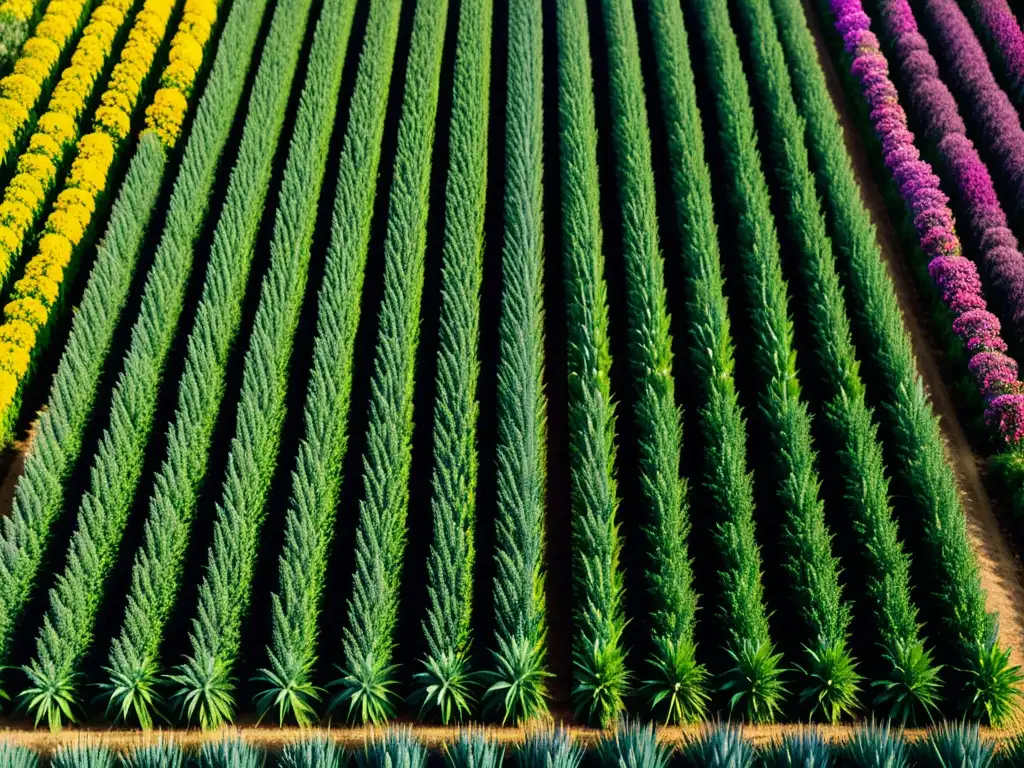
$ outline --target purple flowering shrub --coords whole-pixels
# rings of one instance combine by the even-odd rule
[[[990,54],[1005,76],[1008,86],[1012,88],[1012,95],[1018,106],[1024,105],[1024,33],[1016,17],[1005,0],[967,0],[966,6],[973,18],[980,35],[989,43]]]
[[[859,84],[870,111],[870,119],[882,147],[883,158],[911,215],[921,246],[929,261],[928,271],[953,319],[953,329],[969,354],[969,369],[986,403],[985,420],[1008,446],[1016,446],[1024,437],[1024,385],[1019,381],[1017,363],[1007,355],[999,320],[988,310],[976,264],[964,257],[948,202],[931,167],[921,159],[894,85],[889,76],[888,63],[880,48],[878,39],[870,30],[870,21],[859,0],[829,0],[838,31],[851,58],[851,72]]]

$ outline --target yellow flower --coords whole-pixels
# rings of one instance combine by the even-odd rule
[[[217,15],[217,4],[206,0],[198,0],[187,3],[187,10],[207,20],[211,25],[216,21]]]
[[[178,30],[172,42],[172,46],[177,45],[180,38],[191,37],[202,47],[209,38],[212,32],[212,24],[200,15],[186,10],[179,25]]]
[[[60,287],[58,283],[46,277],[25,277],[15,282],[13,287],[16,295],[35,298],[48,307],[53,307],[59,295]]]
[[[161,80],[161,85],[166,88],[172,88],[180,91],[186,94],[190,93],[197,75],[197,70],[182,62],[174,62],[169,64],[164,70]]]
[[[13,73],[25,76],[37,83],[42,83],[49,75],[49,69],[44,62],[34,58],[22,56],[18,59],[13,68]]]
[[[86,192],[76,187],[68,187],[59,194],[54,204],[54,208],[60,210],[69,210],[75,207],[85,208],[90,216],[95,210],[95,198],[90,195]]]
[[[128,115],[123,111],[119,109],[107,107],[102,107],[97,110],[95,117],[95,123],[113,137],[119,140],[123,139],[130,133],[131,127],[131,123]]]
[[[26,109],[34,105],[40,94],[42,88],[38,82],[22,74],[11,74],[0,80],[0,95],[24,105]]]
[[[8,372],[19,378],[23,377],[29,367],[30,357],[28,350],[22,348],[7,342],[0,342],[0,367],[3,371]]]
[[[44,233],[39,242],[39,257],[49,263],[54,264],[62,268],[66,266],[70,261],[72,253],[72,244],[68,239],[60,235],[51,233]]]
[[[101,106],[109,108],[118,109],[126,113],[132,111],[133,101],[119,85],[115,88],[108,88],[104,93],[101,99]]]
[[[102,158],[105,166],[109,167],[113,160],[114,152],[114,147],[110,138],[105,134],[97,132],[93,132],[83,137],[79,142],[79,155],[94,158]]]
[[[27,174],[19,173],[10,180],[8,187],[9,190],[24,190],[29,194],[40,199],[45,196],[45,191],[41,183],[34,177]]]
[[[12,100],[0,97],[0,125],[15,129],[19,127],[28,119],[29,113],[20,103]]]
[[[93,11],[90,17],[90,24],[96,21],[100,21],[105,22],[114,28],[118,27],[123,22],[124,14],[119,9],[108,3],[100,6]]]
[[[42,199],[37,197],[28,190],[21,188],[14,189],[8,188],[5,199],[24,205],[27,209],[38,212],[42,205]]]
[[[48,260],[40,255],[38,255],[29,261],[25,268],[24,277],[36,279],[41,278],[45,278],[59,284],[63,278],[63,266]]]
[[[53,15],[71,19],[76,18],[80,12],[80,7],[77,3],[67,2],[64,0],[51,0],[46,9],[46,16]]]
[[[56,161],[60,159],[63,153],[61,145],[49,136],[43,133],[36,132],[31,137],[27,151],[31,153],[44,156],[52,159]]]
[[[0,370],[0,412],[5,412],[11,405],[17,392],[19,381],[17,377],[7,371]]]
[[[37,329],[44,325],[48,317],[48,309],[33,297],[22,297],[9,302],[4,308],[4,312],[9,320],[22,320],[32,327]]]
[[[26,230],[34,218],[32,211],[21,203],[5,200],[0,206],[0,222],[19,234],[23,237]]]
[[[174,46],[169,53],[169,61],[173,63],[182,62],[186,63],[193,69],[198,69],[202,62],[203,58],[203,49],[195,40],[190,37],[186,37],[179,44]]]
[[[44,17],[37,26],[35,34],[40,37],[48,38],[53,41],[62,48],[74,30],[74,25],[65,18],[57,17]]]
[[[22,240],[12,228],[0,225],[0,249],[9,254],[13,253],[20,248]]]
[[[37,154],[23,154],[19,159],[17,167],[18,172],[27,173],[33,176],[45,187],[51,185],[56,175],[56,169],[51,160],[44,156]]]
[[[26,350],[30,349],[35,345],[36,334],[33,327],[21,320],[15,320],[0,325],[0,341],[8,343]]]
[[[84,236],[86,226],[88,222],[84,220],[75,212],[53,211],[48,218],[46,225],[48,231],[66,237],[74,245],[78,245]]]
[[[48,38],[33,36],[24,43],[22,49],[22,56],[31,57],[43,63],[49,73],[60,59],[61,48]]]
[[[179,135],[184,116],[188,106],[185,96],[179,90],[168,88],[160,88],[154,96],[153,103],[146,109],[147,127],[156,132],[169,148],[173,147]]]

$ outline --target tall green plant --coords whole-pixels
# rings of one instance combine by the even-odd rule
[[[151,428],[161,373],[180,317],[188,275],[192,265],[193,245],[203,221],[219,154],[223,148],[244,83],[248,60],[256,36],[264,5],[259,2],[231,14],[228,24],[245,64],[226,63],[219,55],[199,107],[169,206],[164,231],[145,285],[140,312],[132,331],[131,341],[113,397],[111,419],[93,459],[90,491],[83,497],[65,571],[51,595],[51,607],[37,641],[37,656],[27,668],[31,685],[23,692],[23,702],[41,719],[46,718],[54,729],[65,719],[72,719],[77,700],[77,667],[89,647],[104,582],[114,562],[142,468],[144,450]],[[87,414],[80,413],[68,446],[74,454],[78,452]],[[59,504],[61,489],[48,486],[46,500]],[[128,239],[126,256],[139,247]],[[117,301],[115,290],[105,299]],[[130,273],[119,278],[130,283]]]
[[[393,714],[394,674],[393,656],[401,572],[405,547],[412,445],[414,379],[425,265],[426,229],[429,201],[431,164],[448,7],[448,0],[417,0],[397,144],[384,250],[384,288],[372,384],[364,468],[364,498],[360,503],[352,597],[348,603],[348,622],[343,635],[344,662],[334,705],[342,704],[361,721],[378,722]]]
[[[714,522],[713,538],[717,549],[719,574],[718,617],[732,662],[726,676],[734,703],[742,703],[748,716],[766,716],[777,708],[781,687],[778,658],[772,649],[763,594],[760,551],[755,536],[753,489],[746,456],[746,426],[736,390],[733,347],[713,207],[710,172],[705,156],[701,116],[698,109],[688,41],[679,4],[669,0],[652,0],[649,9],[663,113],[666,125],[677,217],[683,241],[679,256],[686,276],[685,300],[688,317],[690,362],[695,366],[699,401],[696,413],[704,445],[703,487],[718,514]],[[692,668],[692,659],[662,652],[651,658],[657,677],[650,683],[655,700],[675,678]],[[740,665],[743,659],[756,660],[758,666]],[[754,674],[744,677],[744,668]]]
[[[167,453],[150,501],[143,545],[136,554],[125,619],[109,653],[109,708],[125,719],[132,713],[144,727],[152,726],[152,709],[158,708],[159,650],[177,594],[198,496],[206,471],[211,441],[223,397],[228,357],[237,332],[258,230],[306,24],[306,9],[282,6],[275,14],[254,82],[236,164],[230,178],[223,211],[215,229],[202,295],[188,342],[175,417],[168,431]],[[326,4],[311,53],[311,62],[299,106],[293,143],[325,159],[345,48],[354,11],[352,0],[335,0]],[[340,56],[332,79],[325,53]]]
[[[560,0],[557,7],[560,142],[564,279],[567,307],[569,416],[573,514],[573,586],[576,605],[573,636],[574,696],[577,709],[607,725],[622,709],[628,679],[622,637],[625,626],[622,576],[619,564],[621,543],[616,516],[618,505],[615,475],[615,413],[611,395],[607,289],[604,276],[597,165],[597,137],[586,5],[578,0]]]
[[[303,416],[306,432],[298,450],[286,523],[284,548],[279,565],[280,590],[272,596],[272,642],[268,650],[268,666],[257,676],[264,686],[257,703],[265,710],[276,708],[280,719],[290,715],[303,724],[311,720],[321,694],[313,682],[321,599],[340,488],[339,479],[347,445],[353,357],[358,325],[387,104],[402,4],[385,0],[374,0],[370,7],[340,160],[323,281],[320,290],[312,369],[306,392]],[[329,36],[325,34],[321,56],[333,54]]]
[[[492,681],[486,695],[489,706],[501,712],[503,720],[528,720],[547,713],[546,625],[543,574],[546,474],[547,404],[543,386],[544,347],[543,278],[543,17],[541,0],[524,0],[509,5],[507,95],[505,149],[505,179],[502,307],[499,319],[496,562],[494,586],[496,626]]]
[[[797,111],[792,85],[800,89],[809,50],[813,64],[813,45],[800,8],[790,3],[778,17],[778,30],[788,51],[799,51],[799,56],[789,56],[793,63],[793,83],[789,78],[785,55],[778,43],[768,7],[761,3],[747,12],[758,16],[758,28],[771,28],[769,43],[775,82],[764,89],[773,94],[772,120],[779,130],[770,143],[776,175],[787,203],[788,226],[797,248],[799,273],[806,288],[813,351],[825,388],[824,419],[836,442],[845,509],[858,545],[857,572],[864,574],[867,598],[885,663],[883,676],[875,681],[877,705],[888,706],[890,715],[903,719],[922,716],[935,707],[938,690],[937,669],[922,641],[909,583],[909,558],[903,549],[889,499],[889,482],[884,470],[882,451],[853,345],[849,318],[822,206],[818,199],[804,139],[806,124]]]
[[[453,84],[442,279],[442,297],[434,421],[434,461],[433,490],[434,539],[428,562],[429,608],[423,626],[428,648],[423,670],[416,677],[424,709],[438,709],[444,722],[469,714],[472,699],[469,657],[475,551],[474,541],[478,460],[477,440],[480,316],[484,223],[486,200],[492,8],[492,0],[464,0],[461,5]]]
[[[964,694],[958,703],[966,713],[1000,723],[1013,709],[1012,679],[1018,674],[995,636],[993,618],[986,613],[977,560],[967,539],[965,519],[951,465],[945,454],[939,424],[916,368],[909,336],[903,322],[895,292],[882,258],[872,222],[866,210],[844,141],[841,124],[815,53],[816,47],[803,19],[782,0],[772,0],[776,15],[793,17],[793,24],[780,24],[792,68],[803,73],[794,79],[796,99],[808,123],[807,139],[840,263],[848,282],[855,338],[870,376],[870,394],[884,406],[879,409],[881,432],[889,450],[895,492],[905,498],[906,520],[913,522],[920,559],[930,568],[936,614],[944,621],[939,636],[961,670]]]

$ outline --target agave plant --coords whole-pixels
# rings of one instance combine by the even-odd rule
[[[286,652],[281,654],[284,660],[278,663],[275,656],[273,668],[262,668],[253,680],[267,684],[265,689],[257,695],[256,702],[260,719],[276,707],[279,725],[283,725],[285,717],[290,713],[301,727],[310,725],[317,719],[315,705],[320,702],[323,689],[312,684],[309,665],[304,667],[301,661],[292,654]]]
[[[204,743],[200,751],[198,764],[200,768],[261,768],[265,761],[265,756],[262,750],[248,743],[238,736],[234,736],[215,741]]]
[[[96,744],[90,744],[84,741],[74,745],[58,747],[50,764],[52,768],[114,768],[116,761],[115,755],[111,750]]]
[[[891,729],[888,724],[877,724],[873,722],[869,725],[856,729],[843,750],[844,762],[853,768],[909,768],[910,762],[906,743],[900,733]]]
[[[721,690],[729,695],[730,712],[738,712],[744,720],[753,723],[769,723],[781,712],[781,701],[787,691],[780,679],[784,669],[779,665],[783,655],[774,653],[774,646],[768,642],[755,643],[745,640],[737,650],[729,649],[728,653],[734,665],[725,673]]]
[[[585,712],[588,719],[598,723],[603,727],[609,727],[625,708],[624,695],[628,688],[630,678],[621,644],[617,637],[609,642],[596,641],[592,644],[586,639],[581,639],[581,649],[574,650],[574,673],[575,682],[572,693],[573,702],[577,712]]]
[[[184,768],[187,764],[187,755],[178,744],[170,740],[165,740],[162,736],[155,742],[135,749],[119,758],[122,768]]]
[[[755,753],[751,744],[743,735],[740,729],[727,724],[721,724],[707,730],[698,738],[689,743],[683,750],[684,761],[694,768],[752,768],[755,760]]]
[[[768,749],[763,760],[765,768],[831,768],[833,761],[833,752],[831,747],[816,728],[808,728],[787,736],[779,743]]]
[[[429,657],[422,661],[424,669],[413,676],[418,688],[413,700],[419,700],[421,717],[431,710],[436,708],[440,715],[443,723],[447,724],[454,719],[461,719],[468,716],[475,701],[471,691],[475,682],[475,677],[469,668],[469,662],[464,653],[451,652]]]
[[[494,652],[495,670],[492,674],[493,682],[485,693],[487,709],[501,711],[503,724],[509,721],[520,722],[546,718],[548,713],[546,681],[551,675],[544,667],[544,640],[533,646],[526,637],[521,637],[508,642],[498,636],[498,649]]]
[[[905,645],[898,642],[882,655],[891,667],[889,675],[875,681],[871,684],[878,689],[875,699],[876,708],[889,708],[889,720],[898,721],[903,725],[919,722],[923,715],[931,723],[938,708],[940,683],[939,672],[942,666],[934,664],[930,650],[926,649],[921,641]]]
[[[52,733],[60,730],[64,719],[72,723],[76,722],[74,711],[78,706],[75,694],[75,682],[78,673],[63,673],[49,663],[22,667],[29,678],[30,685],[22,692],[20,706],[33,715],[36,726],[45,719]]]
[[[972,683],[967,688],[974,693],[967,706],[967,717],[972,720],[985,720],[994,726],[1004,725],[1020,708],[1023,694],[1021,687],[1024,682],[1024,673],[1019,666],[1010,664],[1010,648],[1000,649],[994,637],[985,647],[979,650],[977,660],[973,669],[967,671]]]
[[[0,741],[0,764],[6,768],[38,768],[39,763],[39,759],[38,755],[35,751],[19,745],[14,744],[8,741]]]
[[[318,733],[289,743],[285,746],[280,755],[279,764],[280,768],[338,768],[342,761],[343,751],[333,739],[325,733]]]
[[[371,655],[365,658],[355,659],[353,668],[347,672],[339,667],[344,676],[330,683],[330,687],[340,688],[340,692],[332,700],[329,710],[333,710],[343,703],[347,703],[349,720],[355,718],[358,722],[380,724],[393,717],[395,713],[394,679],[393,674],[398,666],[379,662]]]
[[[444,753],[445,765],[449,768],[501,768],[504,761],[505,751],[500,745],[483,730],[475,729],[461,730],[455,741],[445,746]]]
[[[528,735],[524,743],[516,753],[516,761],[520,768],[579,768],[583,758],[583,750],[563,728],[534,731]]]
[[[173,699],[180,707],[181,714],[191,722],[197,713],[201,727],[205,730],[215,729],[231,719],[236,704],[232,693],[236,681],[230,676],[224,663],[214,654],[203,653],[195,657],[186,657],[186,662],[176,668],[177,674],[169,676],[172,681],[180,686]]]
[[[812,718],[820,712],[829,723],[835,724],[844,716],[853,716],[858,707],[860,684],[864,678],[856,672],[856,665],[851,656],[845,642],[821,644],[817,649],[806,647],[809,662],[807,668],[796,666],[809,679],[800,694],[800,703],[811,707],[810,714]]]
[[[128,672],[110,667],[103,667],[109,678],[109,682],[99,684],[101,694],[108,697],[107,716],[113,714],[116,720],[127,721],[132,714],[144,730],[153,729],[153,715],[166,719],[162,712],[163,701],[157,690],[160,679],[159,670],[155,660],[149,659],[125,668]]]
[[[929,765],[935,768],[988,768],[993,761],[994,745],[992,741],[981,736],[978,724],[965,722],[947,722],[931,729],[919,747],[921,758],[918,762],[923,765]]]
[[[427,759],[427,749],[413,736],[411,728],[390,728],[379,737],[367,742],[362,751],[357,753],[356,760],[358,768],[425,768]]]
[[[612,733],[607,735],[597,744],[597,761],[602,768],[667,768],[670,760],[670,749],[659,741],[653,724],[642,724],[638,723],[620,723]]]
[[[1018,766],[1024,765],[1024,733],[1019,733],[1004,743],[996,753],[994,759],[994,763],[1001,768],[1018,768]]]
[[[652,711],[665,710],[665,725],[700,721],[705,717],[709,701],[707,692],[708,674],[705,668],[697,662],[693,643],[679,643],[667,638],[655,638],[656,652],[648,659],[653,671],[652,679],[644,681],[642,693],[649,697]]]

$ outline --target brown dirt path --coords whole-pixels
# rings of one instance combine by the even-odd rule
[[[268,749],[276,749],[312,733],[325,733],[348,749],[358,749],[370,738],[382,731],[369,728],[332,728],[311,731],[292,727],[281,728],[268,726],[228,728],[207,732],[196,729],[156,731],[94,729],[74,728],[53,734],[45,730],[0,730],[0,737],[48,755],[62,745],[96,744],[120,751],[155,742],[160,738],[171,740],[193,750],[206,742],[228,737],[238,736],[249,742]],[[800,725],[780,726],[750,726],[742,728],[743,734],[757,746],[773,743],[788,734],[798,732],[807,726]],[[415,726],[412,733],[430,749],[436,749],[453,740],[459,730],[453,727],[429,726]],[[707,726],[693,726],[684,728],[658,728],[658,735],[663,742],[676,745],[700,735]],[[521,744],[528,732],[527,728],[500,728],[482,727],[486,732],[502,744],[509,746]],[[816,726],[816,730],[828,741],[838,743],[846,741],[858,726]],[[593,745],[602,735],[602,731],[590,728],[570,727],[568,732],[583,745]],[[1011,738],[1014,734],[1007,730],[982,729],[983,736],[999,741]],[[915,741],[923,737],[924,729],[907,729],[904,734],[908,740]]]
[[[1011,648],[1013,664],[1024,665],[1024,570],[1001,530],[983,481],[981,470],[982,460],[973,451],[955,410],[949,389],[943,380],[934,343],[928,330],[929,317],[904,258],[895,228],[889,217],[881,191],[874,180],[866,149],[846,102],[842,86],[824,41],[812,0],[804,0],[805,11],[844,130],[847,147],[861,183],[862,195],[876,227],[882,252],[895,286],[906,325],[910,332],[919,372],[931,397],[934,409],[939,414],[947,451],[957,475],[970,538],[981,567],[982,586],[987,591],[987,608],[1000,616],[1000,641]]]
[[[25,459],[31,447],[39,420],[33,420],[24,439],[13,443],[3,463],[2,478],[0,482],[0,518],[10,515],[13,504],[15,487],[24,470]]]

